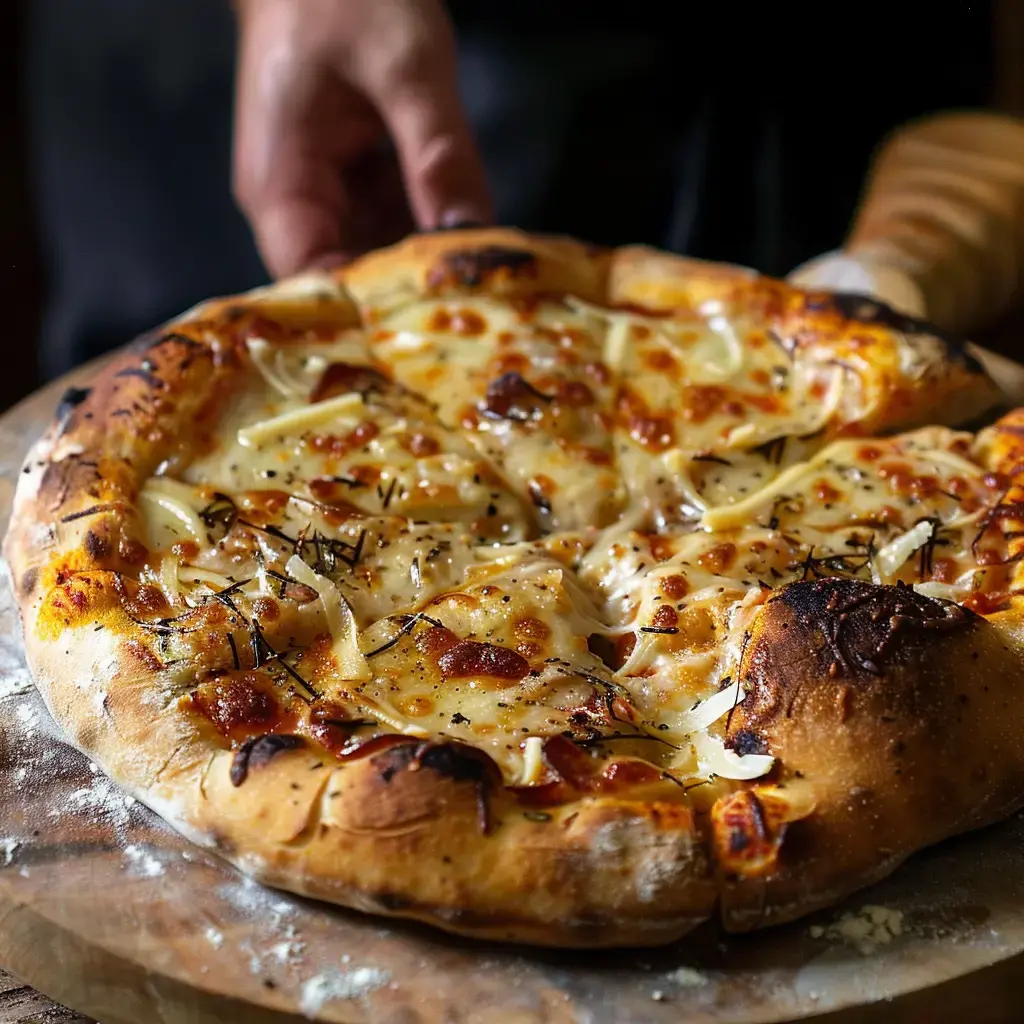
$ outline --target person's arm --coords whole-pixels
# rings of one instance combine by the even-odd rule
[[[991,326],[1024,297],[1024,121],[993,113],[945,113],[900,128],[880,151],[843,250],[814,260],[797,269],[790,278],[802,286],[868,293],[910,314],[924,317],[944,329],[959,333],[973,333]]]
[[[440,0],[235,0],[239,24],[239,61],[235,123],[234,192],[253,228],[259,249],[271,273],[278,277],[312,266],[344,261],[363,251],[395,240],[415,226],[422,229],[490,220],[490,202],[482,164],[458,95],[453,32]]]

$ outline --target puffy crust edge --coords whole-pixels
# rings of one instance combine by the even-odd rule
[[[479,796],[475,783],[410,763],[399,746],[345,765],[327,765],[309,748],[286,751],[250,772],[241,787],[231,783],[233,753],[199,737],[177,703],[112,630],[94,632],[88,628],[64,631],[60,643],[29,643],[29,663],[49,709],[75,746],[97,760],[118,783],[193,841],[210,848],[252,876],[274,886],[363,911],[420,920],[459,934],[553,946],[660,945],[682,935],[711,916],[716,886],[688,804],[637,799],[587,798],[551,810],[550,821],[526,814],[508,791],[497,787],[487,795],[493,828],[486,836],[480,829]]]

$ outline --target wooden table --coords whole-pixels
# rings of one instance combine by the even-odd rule
[[[22,984],[4,971],[0,969],[0,1024],[94,1024],[89,1019],[56,1004],[31,988]]]

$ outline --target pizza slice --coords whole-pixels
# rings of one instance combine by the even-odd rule
[[[533,508],[538,527],[546,532],[610,523],[620,513],[624,499],[610,429],[616,391],[604,361],[604,326],[574,304],[576,293],[592,294],[601,276],[600,258],[581,245],[565,243],[521,249],[492,245],[452,251],[441,238],[421,240],[408,249],[372,254],[357,263],[345,276],[373,328],[370,335],[374,356],[389,367],[396,380],[430,400],[442,424],[459,430]],[[412,256],[427,262],[425,277],[406,280],[395,267]]]
[[[836,437],[870,435],[932,423],[955,425],[973,420],[997,402],[995,387],[962,345],[867,299],[801,292],[784,283],[732,268],[712,268],[639,249],[625,251],[616,259],[609,283],[610,308],[589,307],[595,319],[607,323],[605,362],[620,381],[616,412],[616,440],[620,465],[631,492],[653,503],[662,520],[692,519],[700,511],[705,483],[718,490],[711,500],[743,495],[784,467],[800,461]]]

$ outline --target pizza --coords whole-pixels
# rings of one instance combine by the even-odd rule
[[[240,297],[208,302],[117,354],[85,389],[71,388],[24,465],[6,545],[36,684],[69,740],[171,825],[267,884],[359,910],[421,920],[461,934],[558,946],[656,945],[713,918],[736,932],[796,919],[886,875],[919,848],[1004,817],[1023,804],[1021,560],[1024,556],[1024,411],[999,413],[1000,393],[965,346],[866,298],[806,292],[738,268],[494,229],[421,234],[330,274],[307,274]]]

